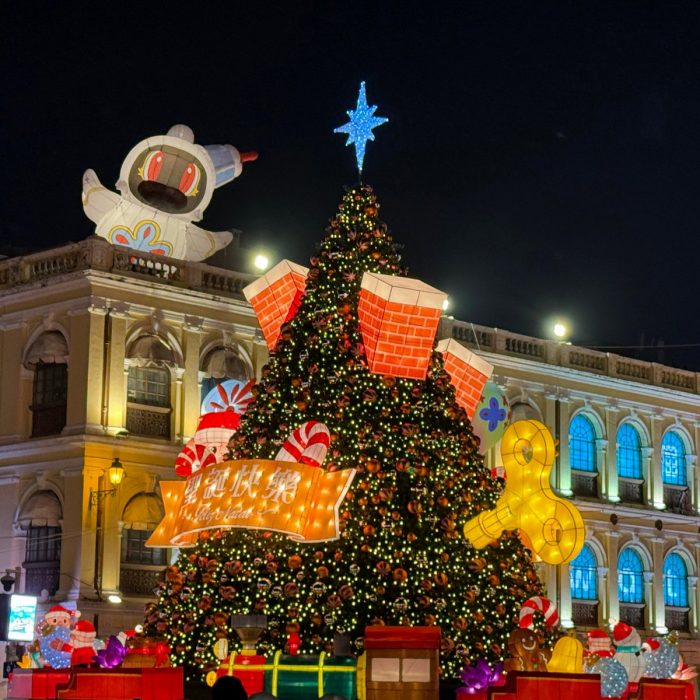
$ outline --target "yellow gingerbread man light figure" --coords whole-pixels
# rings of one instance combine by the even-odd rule
[[[464,533],[475,548],[480,549],[499,537],[504,530],[520,528],[530,537],[533,550],[545,563],[560,564],[569,562],[577,556],[584,544],[584,523],[578,510],[572,503],[557,496],[550,487],[550,475],[555,456],[555,445],[551,433],[545,425],[535,420],[521,420],[510,425],[502,437],[501,453],[507,476],[505,489],[494,509],[480,513],[465,525]]]

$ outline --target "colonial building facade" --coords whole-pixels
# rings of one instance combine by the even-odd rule
[[[172,553],[143,547],[146,539],[163,514],[159,480],[176,478],[173,463],[183,444],[196,430],[202,397],[214,384],[229,379],[253,378],[268,354],[252,312],[239,292],[253,277],[194,263],[160,258],[117,248],[94,236],[83,242],[0,262],[0,537],[0,569],[20,567],[16,589],[59,601],[74,599],[84,615],[98,616],[100,634],[112,633],[141,621],[144,602]],[[118,593],[123,603],[112,605],[107,600]]]
[[[240,291],[253,277],[198,263],[188,263],[114,247],[95,236],[87,241],[0,262],[0,493],[0,570],[19,568],[18,589],[52,600],[74,599],[83,613],[98,617],[101,636],[137,623],[155,582],[172,553],[145,548],[143,544],[163,513],[159,481],[174,478],[173,464],[182,445],[195,431],[203,396],[219,381],[257,377],[268,353],[252,311]],[[533,417],[548,425],[560,445],[551,485],[563,496],[574,499],[586,521],[586,547],[572,564],[540,569],[550,597],[557,603],[564,625],[585,629],[622,619],[655,636],[677,628],[688,651],[700,633],[700,602],[697,579],[700,562],[700,497],[695,466],[700,436],[700,377],[695,373],[443,318],[440,335],[459,340],[495,366],[495,380],[509,396],[514,420]],[[498,445],[486,455],[490,465],[499,466]],[[112,605],[106,600],[118,593],[123,603]]]
[[[687,655],[697,660],[700,625],[700,600],[697,583],[700,566],[700,502],[696,469],[700,424],[700,377],[699,373],[481,326],[443,319],[441,334],[459,340],[494,365],[494,380],[504,389],[512,408],[512,419],[535,418],[548,426],[558,442],[558,456],[552,473],[553,489],[577,503],[586,524],[586,545],[575,561],[568,565],[540,568],[550,597],[557,603],[564,626],[580,628],[607,627],[613,621],[623,620],[652,636],[678,630]],[[486,455],[491,466],[501,465],[498,445]]]

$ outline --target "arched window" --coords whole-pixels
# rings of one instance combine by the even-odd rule
[[[683,442],[679,435],[673,431],[669,431],[663,436],[661,447],[661,466],[663,483],[671,485],[683,486],[687,485],[685,458],[685,450]]]
[[[589,545],[584,545],[580,553],[569,565],[570,583],[571,596],[576,599],[583,600],[597,600],[598,596],[597,585],[597,563],[595,555],[593,551]]]
[[[64,336],[59,331],[48,331],[41,334],[32,344],[25,355],[24,366],[34,371],[33,391],[31,408],[32,412],[32,437],[59,434],[66,425],[68,348]]]
[[[122,516],[123,523],[120,576],[120,590],[124,593],[138,595],[149,595],[167,561],[167,550],[163,548],[151,548],[144,545],[163,517],[164,512],[160,498],[155,493],[140,493],[129,500]],[[148,567],[160,567],[155,569]]]
[[[664,602],[666,606],[679,607],[688,607],[688,594],[687,567],[682,557],[676,553],[671,553],[666,558],[664,562],[663,576],[664,584]]]
[[[26,573],[25,591],[39,596],[43,590],[47,590],[51,596],[58,590],[60,568],[62,507],[56,495],[51,490],[41,490],[36,492],[24,503],[19,514],[17,526],[26,533],[25,558],[23,565]]]
[[[168,438],[170,434],[170,424],[171,402],[170,394],[171,378],[170,367],[177,365],[173,351],[163,339],[157,335],[148,333],[137,337],[131,344],[127,353],[129,363],[127,393],[127,414],[126,427],[129,432],[139,435]]]
[[[573,418],[570,424],[569,435],[569,442],[570,464],[571,468],[577,470],[591,472],[596,472],[595,441],[595,431],[591,420],[580,414]]]
[[[620,553],[618,561],[618,595],[620,603],[644,603],[643,573],[644,569],[642,560],[639,554],[631,547],[628,547]]]
[[[629,423],[625,423],[618,428],[617,437],[617,468],[618,476],[623,478],[638,479],[642,479],[642,465],[640,439],[638,431]]]
[[[237,380],[245,383],[250,376],[249,368],[246,362],[236,349],[229,347],[216,347],[206,354],[201,365],[201,399],[202,403],[216,386],[230,380]]]

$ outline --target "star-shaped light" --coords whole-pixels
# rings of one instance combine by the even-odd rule
[[[348,133],[347,145],[354,144],[359,173],[362,173],[366,144],[368,140],[376,140],[372,130],[388,121],[387,118],[373,116],[378,106],[374,105],[369,106],[366,99],[365,82],[363,81],[360,86],[356,109],[346,111],[350,121],[346,124],[334,129],[334,133]]]

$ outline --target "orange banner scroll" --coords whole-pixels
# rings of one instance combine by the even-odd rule
[[[188,477],[187,481],[160,482],[167,514],[145,544],[152,547],[186,547],[194,545],[199,531],[214,529],[243,528],[269,530],[285,533],[295,540],[309,542],[338,539],[338,510],[355,475],[355,470],[328,472],[320,468],[298,463],[269,460],[236,460],[211,465]]]

